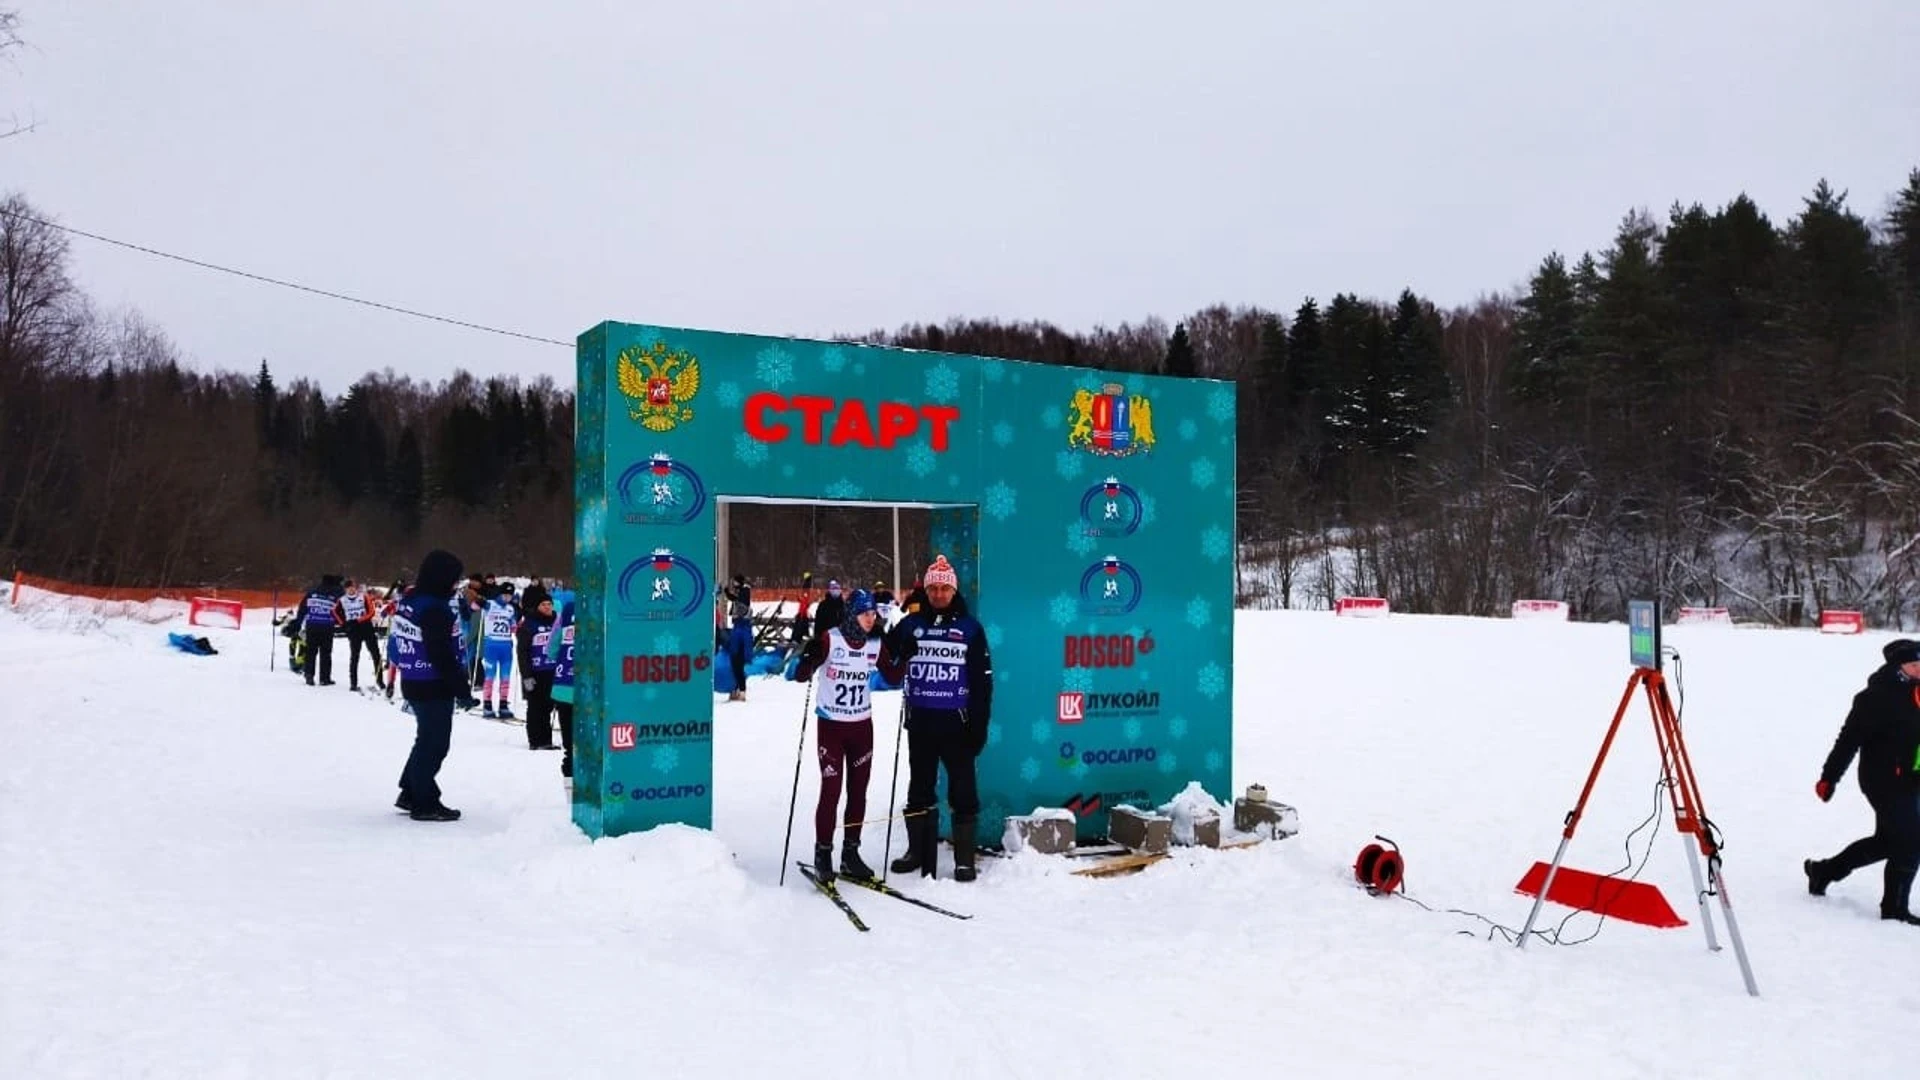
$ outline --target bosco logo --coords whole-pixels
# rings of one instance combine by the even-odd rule
[[[696,564],[666,548],[657,548],[646,558],[635,560],[625,567],[617,580],[618,617],[624,620],[674,620],[692,617],[706,603],[706,578]]]
[[[1144,520],[1144,502],[1134,489],[1110,474],[1102,483],[1089,487],[1080,498],[1079,511],[1084,535],[1094,537],[1125,537],[1136,532]]]
[[[1069,668],[1107,668],[1132,667],[1138,657],[1150,655],[1156,646],[1149,632],[1136,640],[1131,634],[1085,635],[1070,635],[1064,638],[1064,667]]]
[[[653,525],[678,525],[690,523],[699,516],[708,500],[704,485],[693,469],[663,453],[655,453],[646,460],[629,466],[620,476],[616,484],[622,521],[626,524]]]
[[[691,680],[695,672],[703,672],[710,667],[710,658],[704,655],[691,656],[683,654],[673,655],[624,656],[621,660],[621,681],[626,684],[643,683],[681,683]]]
[[[1142,577],[1136,569],[1116,556],[1108,555],[1084,571],[1079,582],[1079,592],[1083,613],[1091,615],[1121,615],[1130,613],[1138,607],[1143,595]]]

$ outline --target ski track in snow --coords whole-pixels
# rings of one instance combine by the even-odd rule
[[[1896,1074],[1919,1002],[1920,934],[1877,922],[1878,868],[1810,899],[1799,867],[1872,827],[1851,773],[1831,806],[1810,791],[1844,710],[1888,639],[1705,627],[1668,629],[1684,659],[1685,725],[1709,814],[1726,834],[1725,871],[1763,996],[1746,997],[1732,949],[1705,950],[1681,844],[1664,812],[1646,873],[1693,926],[1662,932],[1614,922],[1578,948],[1488,943],[1484,924],[1366,895],[1351,884],[1352,858],[1378,832],[1404,846],[1411,895],[1519,927],[1531,902],[1511,889],[1534,859],[1549,859],[1628,676],[1624,627],[1416,617],[1345,621],[1324,613],[1238,613],[1234,792],[1257,780],[1301,811],[1301,836],[1243,851],[1186,851],[1135,876],[1091,881],[1046,856],[985,860],[980,881],[898,879],[901,888],[976,917],[961,923],[858,889],[844,892],[874,931],[860,935],[794,870],[776,887],[803,687],[756,678],[746,704],[715,704],[715,831],[675,827],[590,844],[569,822],[555,754],[526,751],[524,729],[463,715],[441,781],[462,822],[415,824],[390,808],[413,724],[391,704],[347,693],[341,645],[334,688],[309,688],[284,670],[284,645],[254,612],[245,631],[209,633],[222,655],[192,658],[167,649],[164,628],[113,622],[79,633],[0,611],[0,668],[11,677],[0,771],[0,1075],[11,1077],[481,1077],[593,1072],[682,1077],[891,1075],[929,1077],[1276,1075],[1702,1077]],[[1637,700],[1566,862],[1601,873],[1621,868],[1625,833],[1653,810],[1657,759],[1645,707]],[[869,818],[886,813],[899,697],[881,694]],[[810,855],[814,770],[804,767],[790,859]],[[869,826],[862,852],[877,864],[885,828]]]

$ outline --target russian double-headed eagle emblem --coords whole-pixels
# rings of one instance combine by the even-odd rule
[[[687,352],[671,349],[663,342],[657,341],[647,346],[631,346],[621,351],[617,358],[617,387],[627,400],[629,417],[651,431],[666,432],[695,415],[688,403],[697,393],[701,382],[698,360]]]

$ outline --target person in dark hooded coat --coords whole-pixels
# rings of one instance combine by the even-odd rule
[[[903,691],[904,722],[909,752],[909,784],[904,812],[909,850],[890,864],[893,872],[937,876],[939,823],[936,796],[939,773],[945,768],[956,880],[966,882],[976,879],[976,828],[980,807],[974,761],[988,743],[994,674],[986,632],[958,592],[957,570],[940,554],[924,574],[922,591],[910,600],[923,605],[888,631],[881,667],[894,670],[905,664]]]
[[[1824,895],[1828,886],[1875,862],[1885,861],[1881,919],[1920,926],[1920,917],[1911,912],[1911,892],[1920,862],[1920,642],[1901,638],[1883,648],[1884,664],[1870,676],[1866,687],[1858,693],[1815,786],[1816,797],[1826,803],[1855,757],[1859,757],[1858,782],[1875,815],[1875,831],[1828,860],[1806,860],[1803,866],[1812,895]]]
[[[416,575],[414,588],[397,607],[390,630],[402,694],[410,704],[417,724],[416,738],[399,780],[400,794],[394,805],[419,821],[458,821],[461,812],[444,805],[436,778],[449,749],[454,707],[469,709],[476,705],[460,653],[464,630],[456,616],[455,591],[464,569],[459,558],[438,548],[425,556]]]

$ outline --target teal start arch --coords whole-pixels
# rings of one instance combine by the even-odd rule
[[[1159,806],[1195,779],[1220,801],[1231,801],[1236,392],[1232,383],[1112,372],[892,348],[607,322],[579,336],[576,432],[576,755],[572,818],[591,837],[618,835],[672,822],[711,827],[713,688],[705,658],[712,654],[717,499],[746,497],[932,505],[933,549],[906,564],[923,567],[936,551],[947,555],[994,651],[996,684],[989,744],[978,760],[983,839],[999,836],[1003,818],[1048,806],[1074,809],[1083,836],[1101,835],[1113,805]],[[623,677],[637,672],[685,674],[679,681]]]

